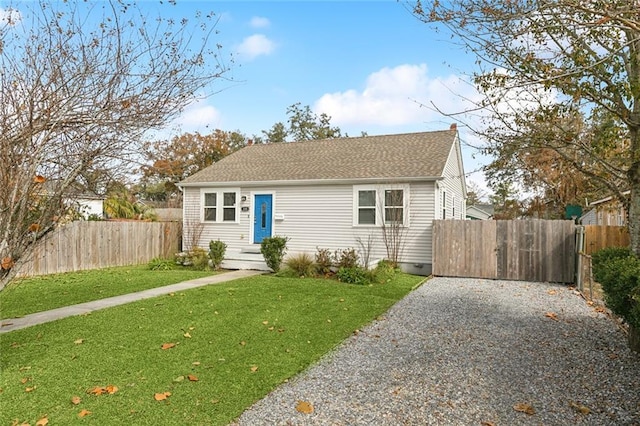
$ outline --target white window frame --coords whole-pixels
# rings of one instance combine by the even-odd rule
[[[446,195],[447,193],[445,189],[442,189],[441,194],[441,203],[442,219],[446,219],[447,203],[447,199]]]
[[[456,219],[456,208],[457,200],[455,195],[453,195],[452,198],[452,218],[455,219]]]
[[[402,226],[409,227],[409,211],[410,185],[406,184],[392,184],[388,185],[353,185],[353,227],[382,227],[385,217],[386,199],[385,195],[387,190],[403,190],[403,215]],[[359,206],[359,195],[360,191],[375,191],[375,224],[359,224],[359,211],[363,208],[370,208],[370,206]]]
[[[201,188],[200,219],[201,223],[239,223],[240,199],[240,188],[219,188],[214,189],[210,188]],[[205,210],[207,207],[205,203],[206,194],[212,194],[216,193],[216,216],[215,220],[205,220]],[[224,205],[225,199],[224,195],[230,193],[235,194],[235,204],[232,206]],[[234,220],[224,220],[224,214],[225,210],[229,211],[232,207],[234,211]]]

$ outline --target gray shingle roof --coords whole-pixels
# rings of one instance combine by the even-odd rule
[[[234,182],[288,181],[301,180],[330,180],[410,178],[432,178],[441,176],[447,159],[458,134],[455,130],[359,137],[340,138],[299,142],[252,145],[241,149],[182,181],[181,184],[193,185],[199,183]]]

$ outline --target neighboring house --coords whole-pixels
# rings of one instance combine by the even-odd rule
[[[104,218],[104,203],[105,197],[98,195],[93,192],[72,184],[65,192],[63,198],[63,202],[69,207],[76,211],[86,219],[92,216],[100,218]],[[53,180],[47,180],[40,194],[43,195],[49,195],[56,192],[56,185],[59,185],[59,181]]]
[[[207,247],[210,240],[220,239],[227,244],[227,259],[246,251],[259,254],[259,245],[263,238],[276,235],[288,237],[288,254],[306,252],[314,256],[318,248],[333,250],[355,248],[363,255],[361,244],[371,242],[370,259],[376,261],[387,257],[382,235],[390,220],[397,218],[402,221],[403,247],[400,266],[406,271],[427,275],[431,273],[432,219],[465,219],[465,200],[466,190],[459,138],[453,124],[450,130],[404,134],[331,139],[246,146],[179,183],[184,193],[184,234],[198,235],[197,246]],[[194,227],[202,227],[197,233],[190,230]],[[185,238],[184,242],[188,249],[189,241]]]
[[[627,226],[627,214],[623,204],[616,198],[611,196],[599,200],[591,202],[589,205],[594,207],[595,213],[595,225],[616,226]],[[630,191],[624,191],[622,195],[629,195]]]
[[[596,210],[595,208],[590,210],[584,214],[580,217],[579,222],[582,225],[596,225],[597,223],[597,219]]]
[[[473,220],[487,220],[493,217],[494,210],[494,206],[489,204],[479,204],[466,207],[466,219]]]

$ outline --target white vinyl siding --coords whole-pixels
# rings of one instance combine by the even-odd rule
[[[273,235],[288,236],[287,252],[291,255],[302,252],[314,255],[318,248],[326,248],[332,251],[349,248],[360,250],[359,241],[367,241],[370,237],[373,243],[370,259],[375,260],[386,258],[386,249],[383,242],[381,226],[354,226],[354,196],[358,195],[353,185],[339,185],[278,186],[262,191],[258,188],[241,188],[238,195],[239,205],[237,223],[200,222],[200,188],[184,188],[184,245],[188,246],[188,229],[196,224],[203,227],[197,246],[208,248],[209,241],[220,239],[228,245],[227,252],[237,252],[251,245],[253,239],[251,222],[253,206],[252,194],[273,193],[273,212],[274,216]],[[431,263],[431,222],[435,214],[434,195],[434,182],[422,182],[395,186],[405,188],[403,216],[407,216],[404,248],[402,252],[402,262],[426,264]],[[379,223],[383,211],[376,211],[376,219]],[[246,197],[246,201],[241,201],[242,196]]]
[[[464,172],[461,168],[461,161],[459,147],[458,143],[453,145],[444,168],[443,177],[438,183],[441,195],[440,200],[441,219],[464,219],[466,216],[465,202],[466,196],[464,178]]]

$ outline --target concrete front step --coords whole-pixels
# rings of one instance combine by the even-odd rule
[[[271,271],[265,263],[263,255],[259,253],[259,248],[258,253],[252,252],[245,252],[244,249],[239,252],[228,252],[225,257],[224,261],[222,262],[221,267],[225,269],[238,270],[248,270]]]

